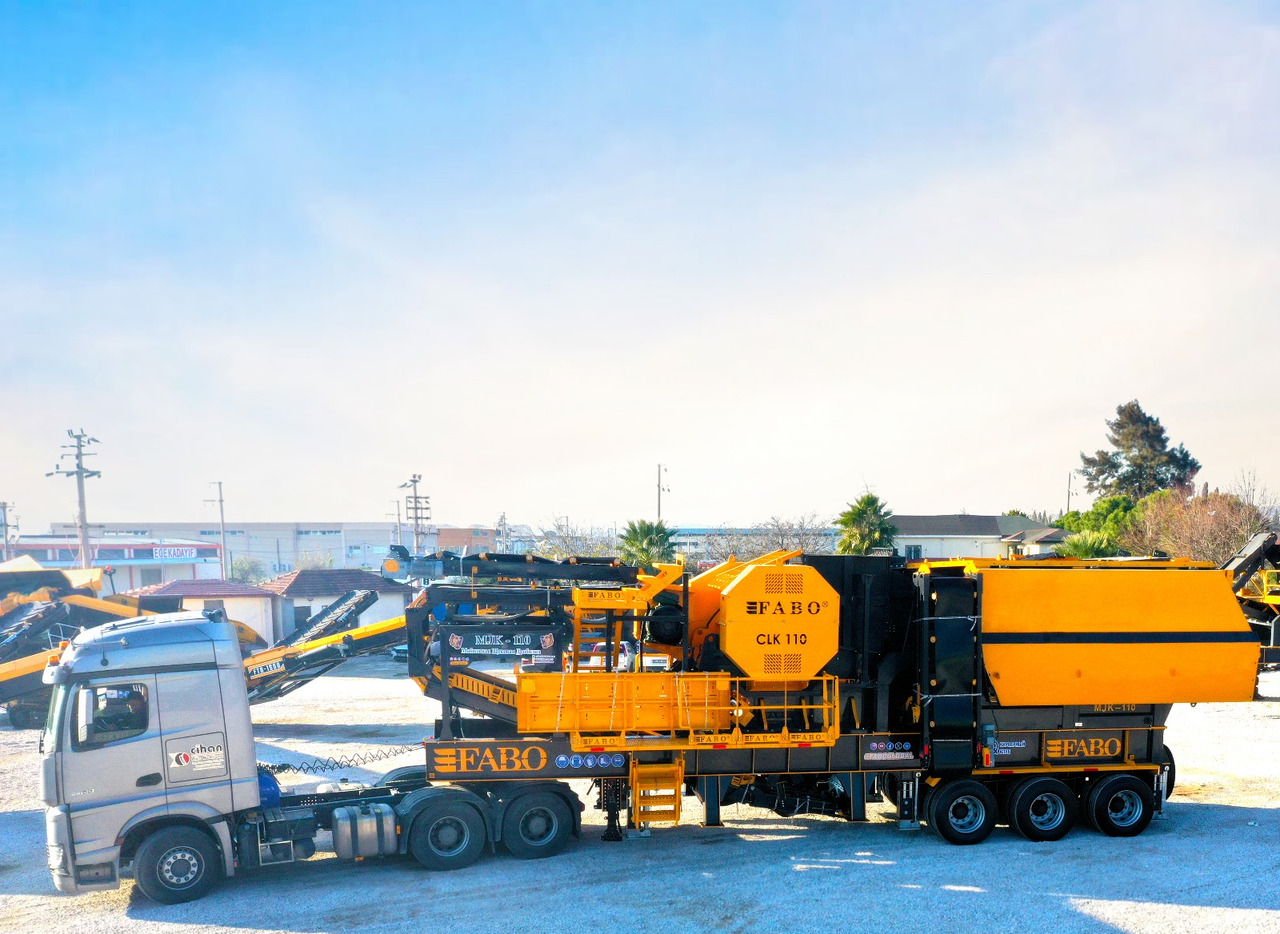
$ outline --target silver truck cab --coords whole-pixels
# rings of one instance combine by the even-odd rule
[[[145,846],[144,862],[158,864],[162,882],[176,886],[234,873],[233,814],[259,806],[254,740],[235,628],[220,614],[177,613],[109,623],[80,633],[43,675],[55,687],[42,740],[41,798],[45,804],[49,864],[55,886],[64,894],[112,889]]]

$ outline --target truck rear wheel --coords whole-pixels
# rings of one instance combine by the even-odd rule
[[[1154,797],[1150,786],[1134,776],[1123,774],[1114,774],[1100,780],[1088,795],[1086,814],[1091,824],[1105,835],[1115,837],[1131,837],[1142,833],[1150,823],[1154,813]]]
[[[464,868],[474,863],[482,853],[486,838],[485,821],[474,807],[462,802],[441,800],[427,805],[414,821],[409,840],[410,853],[425,867],[436,870],[452,870]]]
[[[522,859],[536,859],[552,856],[563,850],[572,834],[573,820],[569,808],[563,798],[550,792],[538,792],[518,797],[508,808],[502,820],[502,842],[515,857]]]
[[[200,831],[190,827],[177,826],[162,829],[148,836],[138,849],[134,859],[134,875],[137,885],[147,897],[161,904],[175,904],[195,900],[207,894],[216,883],[219,871],[217,848],[209,837]]]
[[[959,845],[969,845],[978,843],[987,838],[995,827],[998,811],[998,805],[992,792],[982,783],[969,779],[949,781],[934,789],[929,798],[928,809],[928,822],[933,831],[949,842]]]
[[[1015,787],[1009,798],[1009,824],[1018,833],[1029,840],[1038,842],[1059,840],[1067,834],[1075,822],[1078,810],[1076,794],[1064,783],[1054,777],[1029,778]]]

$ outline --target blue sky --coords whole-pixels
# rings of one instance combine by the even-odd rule
[[[226,482],[229,514],[244,519],[381,518],[408,473],[423,473],[440,521],[617,522],[652,512],[654,463],[670,464],[666,517],[695,526],[837,510],[869,486],[901,513],[1060,508],[1078,453],[1103,444],[1103,418],[1134,396],[1206,465],[1201,478],[1225,487],[1243,469],[1280,488],[1268,382],[1279,342],[1280,34],[1275,4],[1143,3],[1051,4],[21,4],[0,2],[0,312],[8,339],[0,389],[15,404],[0,416],[0,498],[16,502],[26,532],[73,513],[70,483],[43,478],[69,426],[103,439],[89,511],[103,521],[203,516],[208,479]]]

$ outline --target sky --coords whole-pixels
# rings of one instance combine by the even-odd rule
[[[228,521],[384,520],[413,472],[440,523],[614,525],[656,513],[657,464],[667,466],[661,516],[675,526],[739,525],[810,514],[829,519],[868,489],[901,514],[1062,510],[1079,454],[1105,446],[1105,419],[1135,398],[1204,464],[1198,480],[1227,489],[1244,471],[1280,490],[1280,449],[1273,397],[1280,340],[1280,4],[1192,2],[1006,3],[25,3],[0,0],[0,490],[28,535],[75,517],[74,482],[47,476],[74,428],[99,438],[87,495],[90,522],[212,519],[210,481],[223,481]],[[1089,500],[1078,477],[1072,506]]]

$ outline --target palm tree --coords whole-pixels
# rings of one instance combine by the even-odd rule
[[[674,558],[674,545],[673,540],[676,530],[668,528],[661,520],[654,522],[642,519],[629,521],[623,533],[619,536],[620,544],[620,555],[624,562],[633,566],[651,568],[654,564],[671,562]]]
[[[879,498],[868,491],[837,517],[835,525],[843,531],[835,551],[840,554],[869,554],[875,548],[892,548],[897,530],[890,520],[893,514]]]
[[[1119,552],[1119,548],[1113,537],[1103,531],[1085,530],[1069,536],[1061,543],[1054,547],[1054,552],[1060,557],[1084,559],[1116,556]]]

